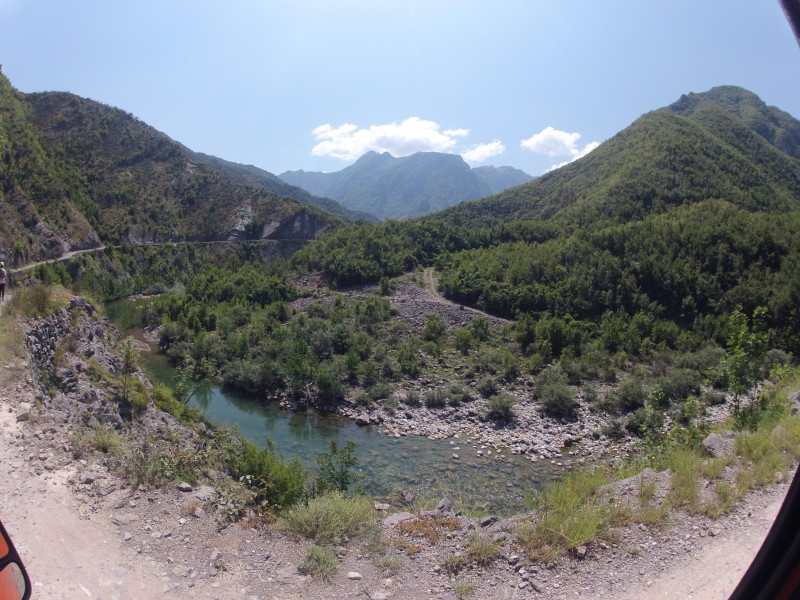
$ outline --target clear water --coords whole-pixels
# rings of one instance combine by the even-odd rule
[[[202,410],[210,421],[233,428],[252,441],[263,445],[270,439],[284,458],[298,458],[309,467],[314,468],[316,455],[329,449],[330,440],[336,440],[340,446],[349,441],[354,441],[359,470],[364,475],[363,484],[367,492],[378,497],[388,497],[402,489],[438,499],[442,495],[474,505],[487,504],[492,511],[505,512],[521,509],[525,495],[553,476],[545,463],[532,463],[521,456],[485,449],[482,458],[477,455],[478,446],[466,438],[434,440],[419,436],[390,437],[382,434],[377,426],[358,426],[351,420],[337,415],[325,414],[310,410],[297,412],[280,408],[276,403],[262,401],[252,395],[216,386],[197,389],[189,404]],[[106,314],[125,333],[144,341],[137,313],[141,301],[122,300],[106,306]],[[171,385],[174,373],[165,356],[152,351],[142,353],[143,368],[153,377]]]

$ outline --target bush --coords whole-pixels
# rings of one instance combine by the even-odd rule
[[[621,421],[616,418],[612,418],[608,423],[601,428],[600,433],[612,440],[618,441],[625,437],[625,432]]]
[[[411,389],[406,391],[404,397],[403,402],[408,406],[412,407],[416,407],[421,406],[420,394],[417,390]]]
[[[336,440],[330,440],[330,450],[317,455],[316,460],[324,481],[331,487],[343,492],[347,490],[350,485],[362,477],[353,470],[359,460],[352,454],[356,444],[350,440],[340,449]]]
[[[680,401],[685,399],[692,395],[699,393],[702,380],[700,374],[696,371],[688,369],[676,369],[675,371],[658,379],[656,384],[662,389],[663,395],[664,409],[672,403]]]
[[[289,532],[318,542],[328,544],[339,543],[344,536],[352,538],[364,533],[373,525],[373,513],[370,499],[361,496],[349,497],[339,491],[331,491],[310,500],[305,504],[295,506],[281,516],[280,523]]]
[[[429,408],[443,408],[447,405],[448,399],[448,394],[446,390],[440,388],[432,390],[425,394],[425,405]]]
[[[272,448],[261,448],[252,442],[240,439],[241,447],[229,451],[231,475],[238,478],[256,493],[256,501],[279,507],[291,506],[303,497],[305,485],[310,476],[308,471],[298,460],[284,461]]]
[[[345,386],[341,382],[338,375],[336,367],[330,362],[326,362],[319,365],[316,375],[316,382],[319,400],[322,405],[327,406],[339,404],[344,399],[346,392]]]
[[[611,413],[623,415],[636,410],[644,406],[648,396],[647,391],[644,387],[642,382],[639,378],[633,377],[629,377],[623,381],[615,392],[609,393],[601,403],[601,407]]]
[[[478,390],[483,396],[488,398],[496,394],[499,388],[497,381],[491,377],[485,377],[479,381],[477,387]]]
[[[473,398],[468,388],[463,385],[455,383],[455,384],[450,385],[447,391],[448,399],[448,404],[451,406],[458,406],[463,403],[471,401]]]
[[[425,324],[421,333],[422,340],[433,342],[435,343],[441,340],[446,331],[446,327],[440,315],[434,313],[427,316]]]
[[[642,437],[651,433],[659,435],[664,423],[664,417],[662,413],[650,407],[641,407],[629,415],[625,426],[628,431],[633,434]]]
[[[472,346],[472,335],[468,328],[457,328],[454,332],[453,344],[456,350],[465,355],[468,354]]]
[[[541,372],[536,381],[533,391],[540,402],[542,412],[552,418],[565,419],[574,418],[578,405],[574,391],[568,386],[566,375],[559,365],[555,365],[547,368]]]
[[[466,548],[467,552],[468,560],[481,566],[487,565],[495,559],[500,548],[499,544],[489,538],[473,532],[469,537]]]
[[[502,421],[508,421],[512,419],[514,415],[514,411],[513,408],[516,403],[516,398],[508,394],[494,395],[489,400],[487,416],[491,419]]]
[[[122,435],[114,429],[103,427],[98,427],[93,430],[91,441],[93,448],[99,451],[112,456],[118,457],[122,455],[126,446],[125,441]]]
[[[321,546],[313,545],[308,548],[305,556],[298,569],[301,573],[325,580],[329,580],[337,570],[339,563],[338,557],[333,549],[328,546]]]

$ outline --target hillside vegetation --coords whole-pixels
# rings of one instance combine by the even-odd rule
[[[295,199],[252,186],[244,185],[195,160],[184,147],[123,111],[66,93],[21,94],[0,74],[0,179],[2,183],[0,257],[12,266],[59,256],[68,251],[108,244],[138,244],[170,241],[278,238],[311,239],[337,220],[318,208],[300,205]]]

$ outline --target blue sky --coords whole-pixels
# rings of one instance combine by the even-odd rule
[[[397,156],[427,150],[460,153],[473,165],[512,165],[535,176],[585,153],[648,111],[668,105],[687,92],[701,92],[717,85],[740,85],[758,94],[763,100],[800,118],[800,51],[777,1],[725,0],[387,0],[141,0],[0,0],[0,62],[13,85],[24,92],[67,91],[124,109],[192,149],[279,173],[288,170],[334,171],[345,167],[366,150],[388,151]]]

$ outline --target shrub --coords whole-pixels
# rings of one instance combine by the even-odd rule
[[[308,548],[305,556],[298,569],[301,573],[325,580],[329,580],[337,570],[339,563],[338,557],[332,548],[328,546],[321,546],[313,545]]]
[[[465,355],[468,354],[472,346],[472,335],[468,328],[457,328],[454,332],[453,344],[456,350]]]
[[[370,407],[375,403],[368,393],[364,392],[360,392],[353,398],[354,405],[359,408],[366,409]]]
[[[478,565],[485,566],[495,559],[500,548],[498,543],[485,536],[473,532],[469,537],[466,548],[468,560]]]
[[[464,386],[456,383],[449,386],[447,391],[448,399],[448,404],[451,406],[458,406],[463,403],[471,401],[473,399],[469,389]]]
[[[478,382],[477,389],[483,396],[488,398],[496,394],[499,388],[497,381],[492,377],[484,377]]]
[[[443,408],[447,405],[448,395],[446,390],[440,388],[429,391],[425,395],[425,405],[429,408]]]
[[[608,412],[616,414],[625,414],[636,410],[644,406],[648,396],[647,392],[639,378],[633,377],[629,377],[622,382],[616,391],[607,395],[605,399],[600,405]]]
[[[280,507],[290,506],[300,500],[303,496],[306,482],[310,475],[307,469],[298,460],[284,461],[272,448],[261,448],[251,441],[239,439],[240,447],[229,451],[229,465],[233,476],[238,478],[255,492],[257,501]]]
[[[625,431],[619,418],[613,418],[608,421],[608,423],[601,428],[600,433],[612,440],[618,441],[625,437]]]
[[[352,454],[356,444],[350,440],[340,449],[336,440],[330,440],[330,450],[317,455],[316,460],[324,481],[330,486],[341,491],[346,491],[351,484],[361,478],[353,469],[359,460]]]
[[[316,374],[316,382],[319,400],[324,405],[335,405],[339,403],[344,399],[346,392],[345,386],[341,382],[335,365],[329,362],[326,362],[319,365]]]
[[[699,393],[701,382],[701,377],[698,372],[688,369],[677,369],[671,373],[658,379],[657,384],[661,389],[663,393],[663,400],[665,408],[672,403],[685,399],[691,395]]]
[[[427,316],[421,335],[422,339],[431,342],[438,342],[444,335],[446,331],[446,327],[440,315],[435,313],[434,313]]]
[[[542,412],[549,417],[563,419],[574,418],[578,405],[573,390],[568,386],[566,375],[559,365],[554,365],[543,370],[537,378],[533,391],[540,402]]]
[[[298,504],[285,513],[279,522],[289,532],[318,542],[330,544],[340,541],[343,536],[352,538],[366,532],[373,524],[371,500],[361,496],[349,497],[339,491],[331,491],[310,500],[305,504]]]
[[[368,392],[371,399],[376,400],[385,399],[390,398],[395,388],[392,384],[386,383],[384,384],[379,384],[372,387]]]
[[[650,407],[641,407],[628,416],[625,426],[628,431],[633,434],[642,437],[652,434],[659,435],[664,423],[664,418],[663,413]]]
[[[420,394],[417,390],[410,389],[405,392],[404,398],[403,402],[408,406],[413,407],[417,407],[421,405]]]
[[[123,454],[125,447],[125,441],[122,435],[114,429],[103,427],[98,427],[93,430],[91,440],[91,444],[95,450],[117,457]]]
[[[603,531],[605,515],[596,501],[596,490],[609,480],[603,471],[598,469],[587,469],[568,473],[562,480],[547,483],[541,492],[530,501],[531,506],[538,511],[533,521],[520,526],[518,533],[520,542],[532,559],[551,562],[561,557],[566,551],[586,544],[600,535]]]
[[[459,572],[466,562],[463,556],[451,554],[444,557],[440,563],[440,566],[448,573],[454,574]]]
[[[514,415],[514,411],[513,408],[516,403],[516,398],[508,394],[493,395],[489,400],[487,416],[492,419],[503,421],[508,421],[512,419]]]

